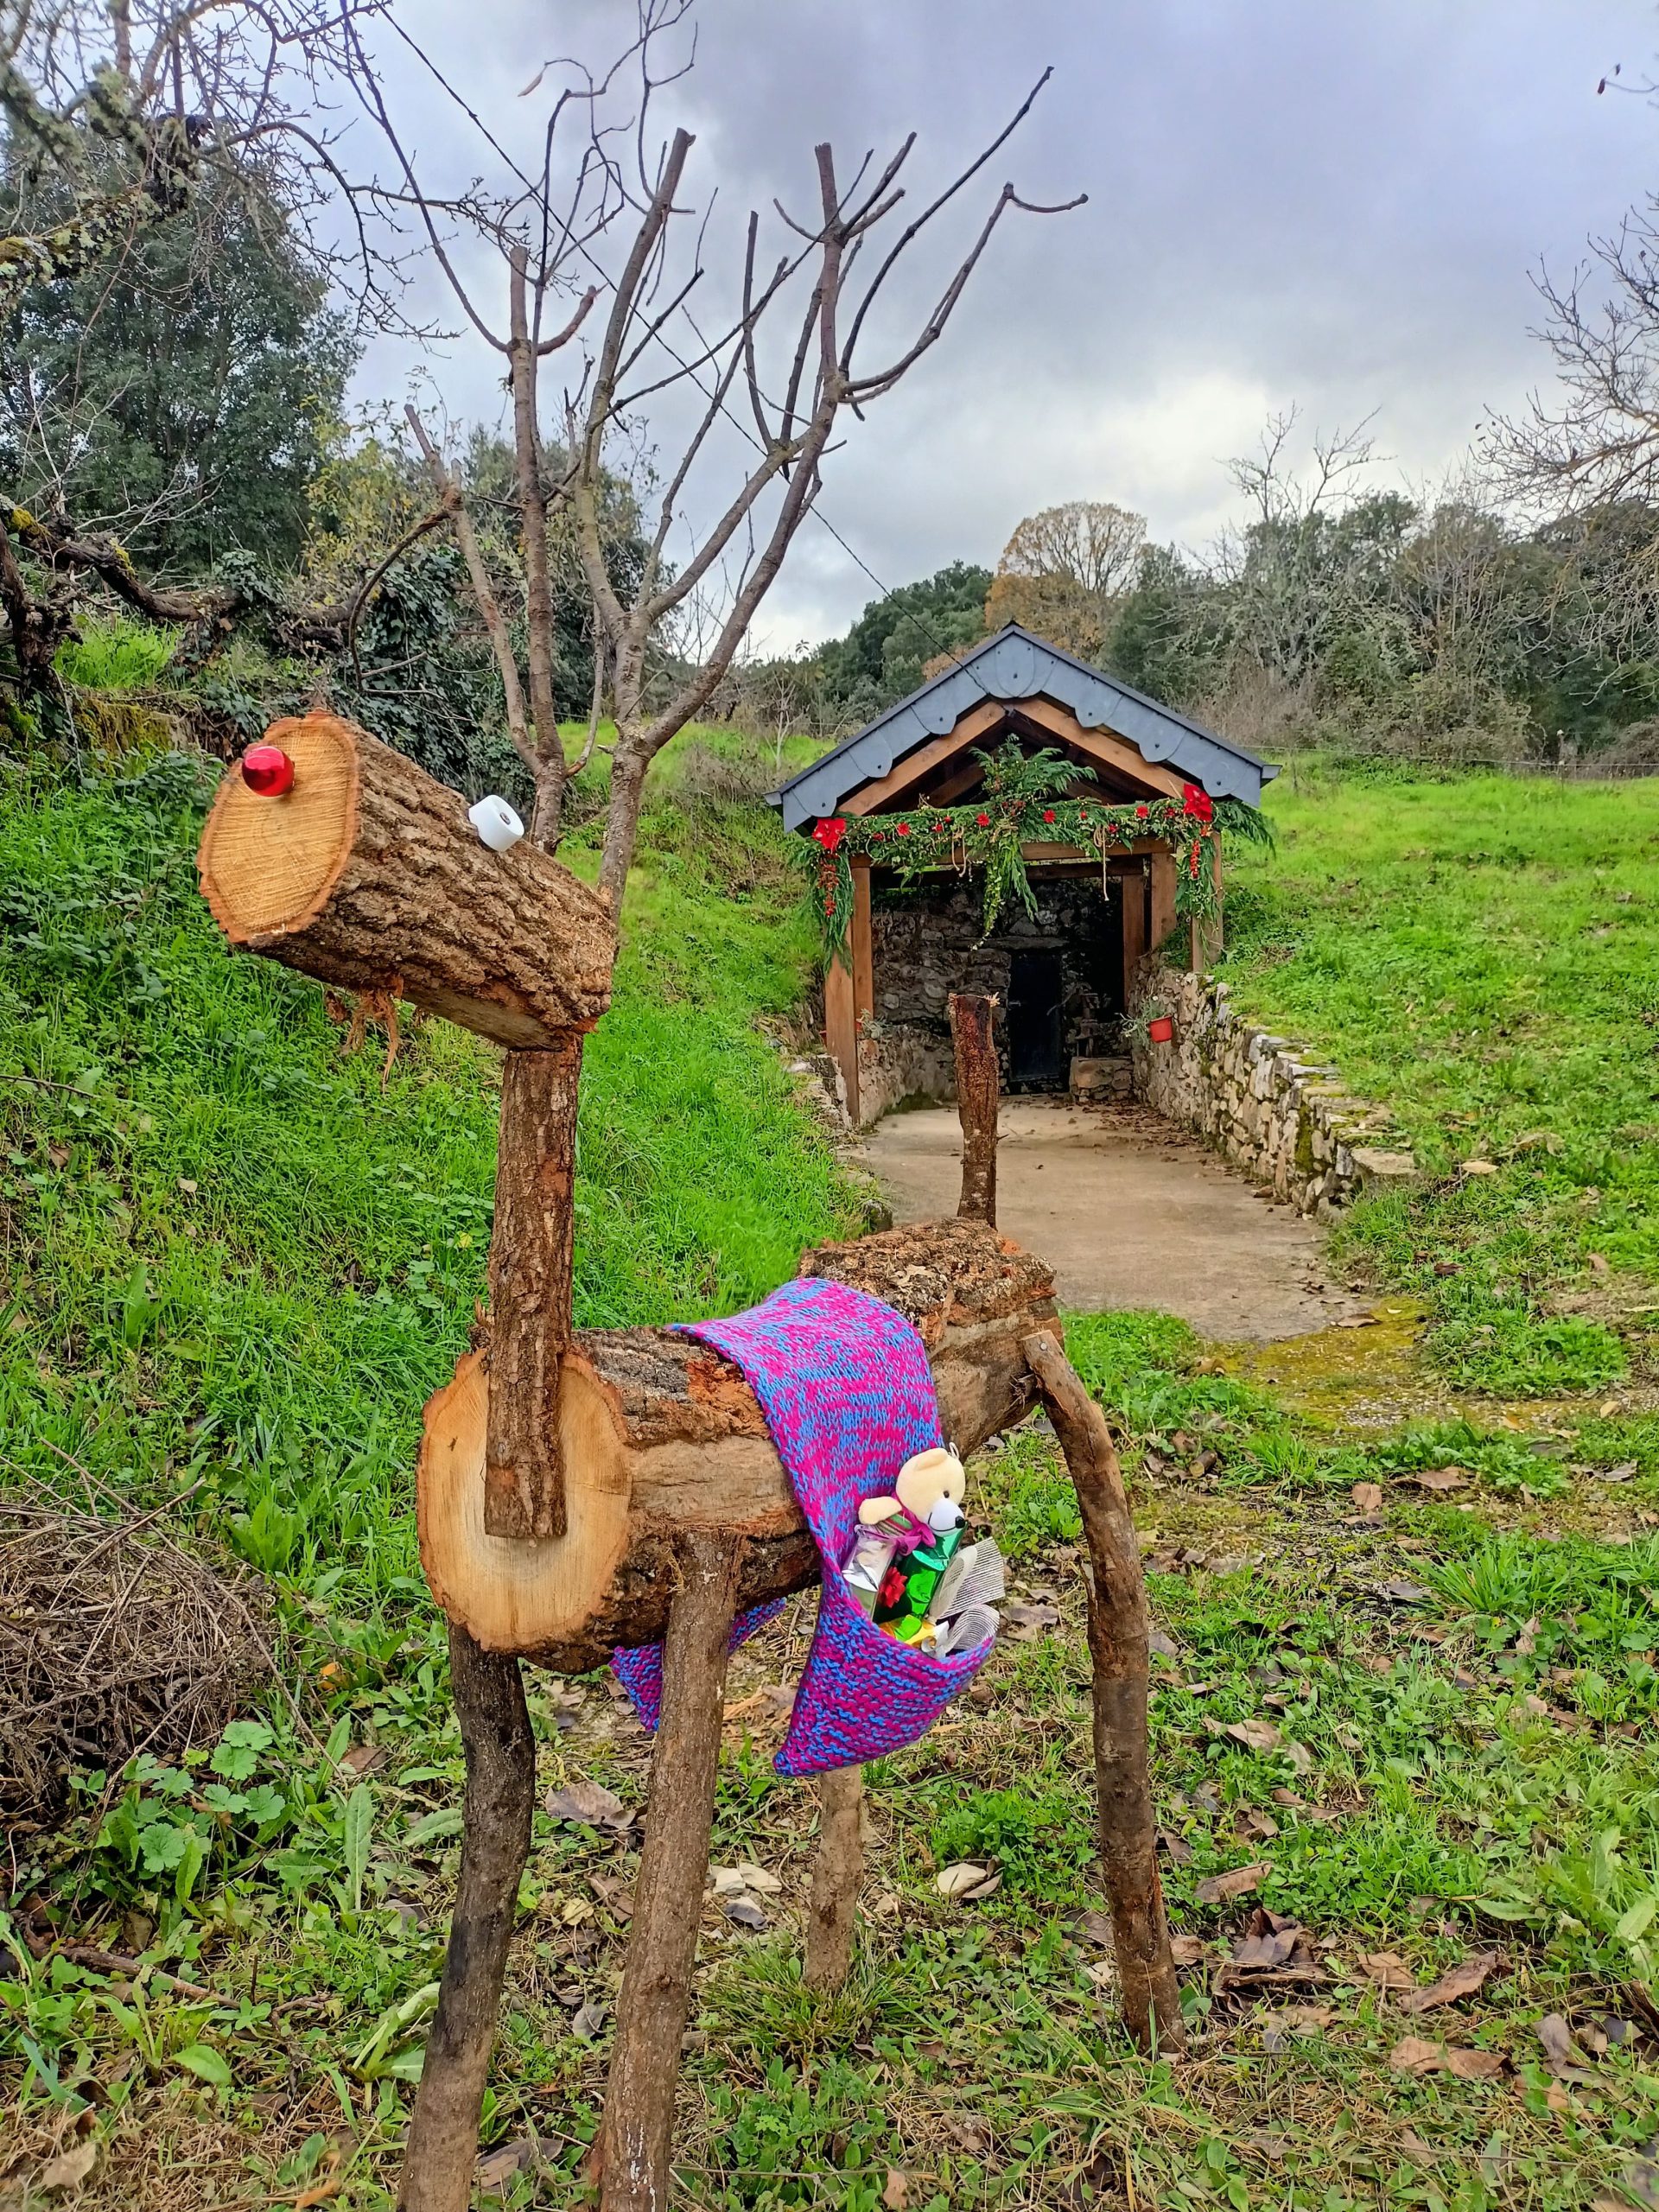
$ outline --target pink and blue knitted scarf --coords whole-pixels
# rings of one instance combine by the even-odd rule
[[[745,1313],[687,1327],[738,1365],[756,1395],[823,1562],[817,1624],[785,1739],[773,1763],[779,1773],[800,1777],[871,1759],[918,1740],[988,1657],[991,1643],[942,1659],[908,1645],[874,1625],[840,1577],[862,1499],[887,1493],[906,1459],[943,1441],[932,1378],[921,1338],[909,1321],[874,1296],[836,1283],[798,1278]],[[658,1726],[662,1688],[662,1648],[659,1644],[614,1654],[612,1665],[648,1728]],[[743,1614],[734,1626],[733,1648],[778,1611],[780,1600]]]

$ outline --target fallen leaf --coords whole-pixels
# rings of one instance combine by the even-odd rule
[[[1375,1586],[1377,1595],[1394,1603],[1414,1605],[1427,1602],[1430,1594],[1427,1590],[1404,1579],[1393,1579]]]
[[[1198,1965],[1204,1957],[1207,1948],[1202,1938],[1189,1935],[1179,1935],[1170,1938],[1170,1947],[1173,1961],[1177,1967]]]
[[[385,1763],[386,1754],[383,1748],[365,1743],[351,1745],[340,1758],[340,1768],[360,1777]]]
[[[632,1822],[633,1812],[613,1792],[590,1779],[581,1779],[562,1789],[548,1792],[543,1805],[548,1816],[557,1821],[625,1828]]]
[[[1649,2212],[1649,2208],[1659,2208],[1659,2161],[1652,2154],[1656,2145],[1649,2144],[1646,2153],[1632,2156],[1619,2177],[1619,2186],[1626,2194],[1626,2201],[1609,2196],[1599,2196],[1595,2200],[1596,2212],[1604,2212],[1604,2208],[1611,2208],[1611,2212],[1629,2212],[1631,2202]]]
[[[1162,1630],[1153,1630],[1148,1637],[1148,1649],[1152,1655],[1173,1661],[1178,1660],[1179,1656],[1179,1646]]]
[[[1249,1719],[1226,1726],[1225,1734],[1255,1751],[1266,1751],[1276,1749],[1281,1739],[1281,1731],[1272,1723],[1258,1719]]]
[[[632,1884],[620,1877],[608,1876],[592,1871],[588,1877],[590,1886],[614,1918],[622,1921],[631,1920],[632,1909]]]
[[[889,2212],[907,2212],[909,2202],[909,2177],[903,2171],[895,2168],[888,2170],[880,2200]]]
[[[531,2165],[537,2156],[538,2145],[531,2139],[518,2139],[497,2147],[480,2157],[474,2169],[474,2180],[480,2189],[499,2193],[509,2180]]]
[[[1355,1484],[1350,1491],[1352,1503],[1360,1512],[1367,1515],[1376,1513],[1382,1506],[1383,1495],[1381,1486],[1374,1482],[1362,1481]]]
[[[1478,1159],[1470,1159],[1460,1163],[1460,1172],[1466,1175],[1485,1176],[1494,1174],[1499,1172],[1496,1163]]]
[[[574,2014],[570,2022],[572,2032],[580,2039],[588,2043],[594,2038],[607,2018],[607,2008],[604,2002],[595,1998],[585,2002]]]
[[[1111,1947],[1115,1942],[1115,1931],[1109,1914],[1090,1909],[1082,1914],[1077,1923],[1077,1933],[1084,1940],[1103,1947]]]
[[[1041,1629],[1058,1625],[1061,1618],[1058,1608],[1050,1603],[1028,1604],[1014,1602],[1005,1605],[1002,1610],[1002,1619],[1019,1640],[1033,1641]]]
[[[963,1900],[971,1902],[987,1899],[998,1892],[1002,1885],[1003,1877],[1001,1870],[992,1870],[981,1883],[961,1893]]]
[[[1502,1964],[1502,1954],[1490,1951],[1459,1963],[1432,1984],[1413,1991],[1402,1999],[1402,2010],[1417,2015],[1478,1993]]]
[[[1623,1484],[1631,1479],[1637,1472],[1637,1462],[1632,1459],[1605,1468],[1591,1468],[1590,1471],[1593,1478],[1606,1484]]]
[[[1390,2052],[1389,2065],[1393,2069],[1419,2075],[1444,2070],[1460,2079],[1471,2081],[1497,2078],[1503,2071],[1504,2061],[1501,2054],[1471,2048],[1451,2047],[1409,2036],[1402,2037]]]
[[[757,1932],[766,1929],[769,1924],[766,1915],[754,1898],[745,1892],[726,1897],[720,1899],[721,1911],[728,1920]]]
[[[196,1180],[180,1177],[177,1180],[177,1186],[181,1192],[187,1195],[195,1195],[199,1187]]]
[[[740,1862],[734,1871],[743,1878],[747,1886],[752,1892],[760,1895],[781,1893],[784,1886],[781,1878],[774,1872],[747,1862]]]
[[[1231,1870],[1204,1880],[1197,1885],[1193,1895],[1199,1903],[1209,1904],[1221,1904],[1247,1894],[1259,1887],[1261,1881],[1271,1870],[1267,1862],[1257,1862],[1246,1866]]]
[[[948,1899],[959,1899],[986,1880],[991,1870],[985,1866],[970,1862],[957,1862],[940,1871],[936,1878],[936,1888]]]
[[[77,2188],[87,2179],[97,2162],[99,2145],[96,2137],[87,2137],[48,2163],[37,2177],[35,2187],[47,2191]]]
[[[1541,2017],[1536,2025],[1536,2032],[1551,2071],[1559,2074],[1582,2064],[1581,2056],[1574,2048],[1570,2027],[1562,2015],[1553,2013]]]
[[[1183,1866],[1192,1864],[1194,1854],[1191,1846],[1176,1832],[1164,1828],[1156,1830],[1156,1840],[1165,1857],[1174,1866]]]
[[[1362,1955],[1359,1961],[1360,1971],[1370,1980],[1386,1991],[1414,1989],[1416,1979],[1410,1967],[1398,1954],[1390,1950]]]
[[[1448,1465],[1406,1476],[1401,1478],[1404,1483],[1431,1492],[1442,1493],[1455,1491],[1467,1486],[1469,1478],[1465,1471],[1454,1466]]]

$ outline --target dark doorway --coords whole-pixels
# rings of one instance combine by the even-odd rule
[[[1062,1012],[1062,964],[1060,952],[1052,950],[1016,950],[1011,955],[1007,1014],[1007,1039],[1010,1085],[1014,1088],[1039,1089],[1061,1086],[1066,1075]]]

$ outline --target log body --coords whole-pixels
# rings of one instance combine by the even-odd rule
[[[675,1585],[674,1544],[689,1531],[746,1538],[738,1603],[741,1608],[805,1587],[818,1580],[819,1562],[758,1403],[735,1366],[710,1347],[667,1329],[578,1332],[563,1359],[559,1404],[568,1523],[562,1538],[533,1545],[488,1535],[483,1523],[488,1389],[486,1354],[469,1354],[428,1406],[416,1486],[422,1564],[438,1605],[487,1649],[516,1652],[559,1671],[586,1672],[614,1650],[662,1637]],[[906,1313],[921,1334],[931,1363],[945,1433],[964,1453],[1022,1417],[1033,1399],[1023,1341],[1037,1332],[1059,1336],[1049,1269],[982,1223],[957,1220],[908,1227],[807,1254],[802,1272],[866,1289]]]
[[[387,991],[512,1048],[552,1049],[564,1030],[589,1027],[607,1007],[615,939],[609,906],[555,859],[524,842],[499,855],[486,848],[468,821],[462,797],[358,727],[324,714],[276,721],[267,734],[295,763],[294,787],[280,798],[255,794],[234,772],[224,778],[202,834],[198,854],[201,891],[232,944],[263,953],[327,984],[355,991]]]

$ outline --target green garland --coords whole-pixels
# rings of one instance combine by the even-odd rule
[[[830,957],[842,950],[850,924],[853,899],[852,859],[865,856],[894,866],[906,880],[944,868],[984,869],[983,927],[988,935],[1011,899],[1034,915],[1036,901],[1022,849],[1027,842],[1044,842],[1109,853],[1152,837],[1169,843],[1177,863],[1177,912],[1184,918],[1205,919],[1216,912],[1219,899],[1209,849],[1224,831],[1246,842],[1271,842],[1271,833],[1258,810],[1237,800],[1213,801],[1200,787],[1185,784],[1181,799],[1112,800],[1075,792],[1077,785],[1095,779],[1052,747],[1028,755],[1011,741],[995,753],[975,753],[986,772],[981,790],[970,803],[949,809],[926,805],[894,814],[821,819],[796,853],[812,877],[812,900]]]

